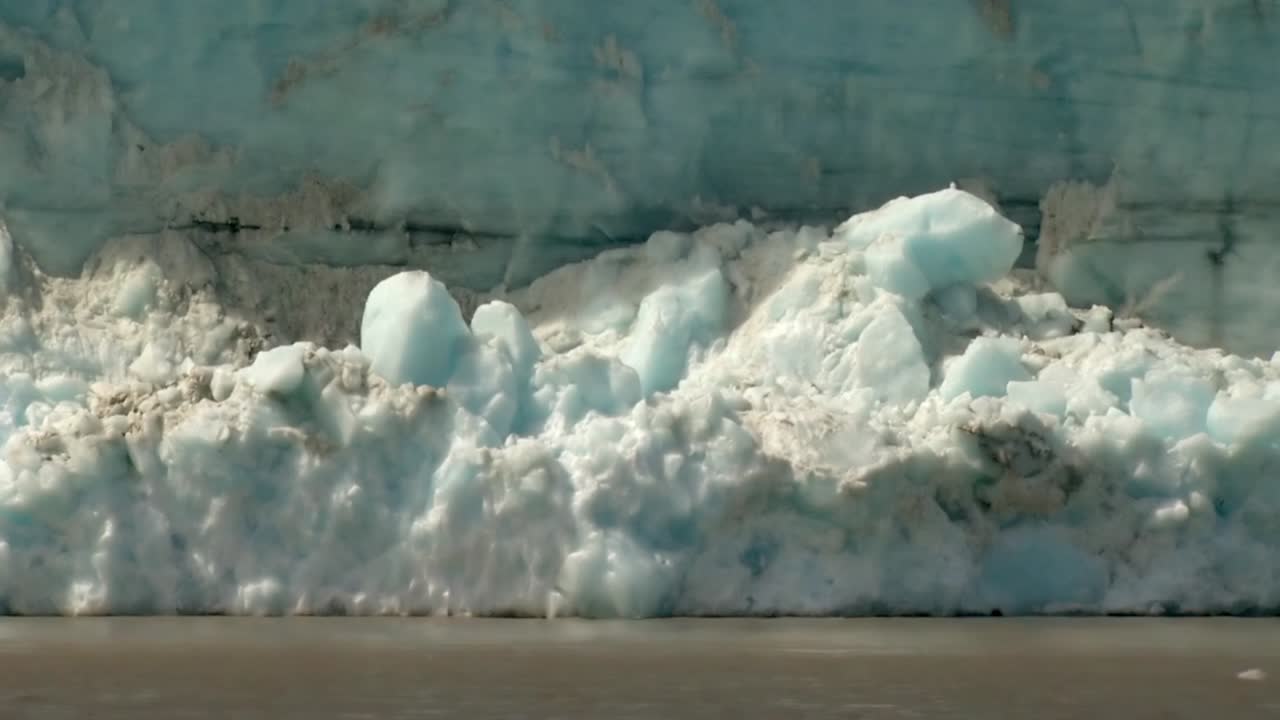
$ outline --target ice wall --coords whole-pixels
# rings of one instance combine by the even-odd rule
[[[211,252],[245,254],[274,263],[428,264],[457,288],[523,283],[557,264],[661,230],[740,216],[825,220],[957,180],[990,195],[1035,238],[1042,201],[1053,233],[1040,265],[1078,303],[1101,301],[1155,317],[1189,339],[1266,354],[1279,338],[1264,320],[1276,305],[1272,243],[1280,153],[1272,151],[1280,122],[1280,94],[1273,91],[1280,8],[1274,0],[1005,0],[873,2],[725,0],[601,3],[588,0],[423,0],[170,2],[166,0],[0,0],[0,211],[16,242],[51,272],[71,275],[110,236],[178,230]]]

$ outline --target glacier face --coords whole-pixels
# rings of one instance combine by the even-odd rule
[[[1274,188],[1279,155],[1265,151],[1280,109],[1270,78],[1280,16],[1275,0],[974,0],[968,3],[706,0],[616,4],[543,0],[245,0],[178,4],[156,0],[0,0],[0,610],[11,612],[454,613],[615,616],[690,614],[1044,612],[1247,612],[1280,608],[1275,468],[1280,430]],[[819,225],[879,206],[833,229]]]
[[[1275,0],[1082,0],[975,0],[945,4],[908,0],[881,8],[835,0],[810,0],[798,6],[751,0],[683,0],[639,5],[535,0],[368,0],[330,5],[298,0],[232,0],[176,6],[164,0],[2,0],[0,6],[0,205],[13,238],[49,272],[70,276],[109,237],[175,229],[198,237],[205,249],[253,255],[275,263],[428,264],[452,286],[480,290],[524,283],[559,264],[663,230],[752,215],[821,222],[956,181],[994,197],[1012,218],[1035,231],[1043,203],[1051,241],[1039,264],[1076,304],[1099,302],[1139,309],[1190,341],[1268,354],[1280,339],[1263,319],[1276,302],[1270,242],[1279,159],[1265,145],[1280,129],[1280,100],[1271,82],[1280,18]],[[1057,186],[1063,182],[1087,183],[1090,193]],[[1153,252],[1175,260],[1149,268]]]
[[[1274,611],[1280,604],[1280,496],[1273,469],[1280,460],[1280,357],[1267,361],[1189,348],[1102,307],[1073,311],[1058,294],[1038,291],[1035,273],[1012,269],[1022,249],[1022,231],[975,196],[953,189],[891,203],[837,227],[772,231],[742,222],[652,238],[552,273],[517,291],[480,299],[469,319],[439,283],[421,270],[395,274],[374,284],[363,309],[361,346],[332,349],[307,342],[272,346],[220,302],[214,261],[178,238],[143,238],[108,250],[80,281],[44,276],[28,266],[27,286],[6,304],[0,422],[6,439],[0,471],[0,608],[10,613],[396,613],[619,617],[667,615],[1054,612],[1187,613]]]

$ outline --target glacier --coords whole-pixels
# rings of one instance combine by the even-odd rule
[[[1017,269],[1024,231],[976,195],[954,188],[894,201],[836,226],[771,229],[741,221],[653,235],[644,244],[611,250],[465,307],[425,270],[405,270],[375,281],[362,308],[360,344],[330,349],[311,341],[272,344],[220,305],[215,264],[180,236],[109,243],[80,280],[45,276],[32,264],[6,306],[0,489],[0,609],[17,614],[188,613],[279,614],[388,614],[623,617],[679,615],[1069,613],[1254,613],[1280,609],[1280,361],[1194,348],[1105,307],[1072,308],[1031,269]]]
[[[721,0],[602,4],[585,0],[222,0],[0,0],[0,614],[188,613],[587,616],[1067,613],[1243,614],[1280,612],[1280,439],[1280,252],[1276,252],[1279,104],[1270,67],[1280,45],[1277,0],[971,0],[957,3]]]
[[[1073,305],[1127,307],[1192,344],[1266,356],[1280,343],[1270,310],[1276,305],[1274,240],[1280,162],[1265,143],[1280,132],[1280,97],[1273,89],[1272,59],[1280,49],[1280,7],[1275,0],[971,0],[949,3],[906,0],[891,5],[815,0],[794,7],[761,0],[681,0],[603,5],[589,0],[366,0],[330,4],[301,0],[231,0],[175,5],[167,0],[0,0],[0,205],[13,240],[49,274],[73,277],[105,242],[124,235],[182,232],[208,252],[256,258],[273,264],[426,266],[450,286],[484,292],[499,284],[521,285],[568,262],[669,229],[684,231],[735,219],[820,223],[954,183],[993,200],[1028,232],[1029,256]]]

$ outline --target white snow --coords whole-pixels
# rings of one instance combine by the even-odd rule
[[[555,271],[521,290],[494,295],[468,314],[428,271],[350,271],[351,282],[369,291],[356,345],[324,347],[305,332],[339,336],[362,314],[316,291],[308,308],[244,300],[251,277],[174,239],[127,241],[103,248],[78,281],[46,277],[18,252],[0,322],[0,609],[14,613],[384,613],[626,616],[797,613],[1242,612],[1280,608],[1280,363],[1187,347],[1138,323],[1116,323],[1104,309],[1076,310],[1012,273],[1020,231],[970,194],[952,189],[889,204],[829,232],[816,227],[771,231],[742,222],[671,234]]]

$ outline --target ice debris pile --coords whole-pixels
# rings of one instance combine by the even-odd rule
[[[1280,609],[1280,363],[1188,348],[1101,307],[1078,311],[1011,270],[1022,245],[1019,228],[972,195],[953,189],[890,203],[834,229],[769,230],[741,222],[652,239],[561,270],[464,314],[448,291],[424,271],[395,274],[367,295],[358,347],[331,349],[304,342],[274,346],[220,308],[195,255],[178,264],[189,274],[155,270],[144,249],[91,267],[80,281],[31,278],[13,266],[1,334],[4,453],[0,474],[0,609],[12,613],[380,613],[641,616],[668,615],[1052,612],[1241,613]]]

